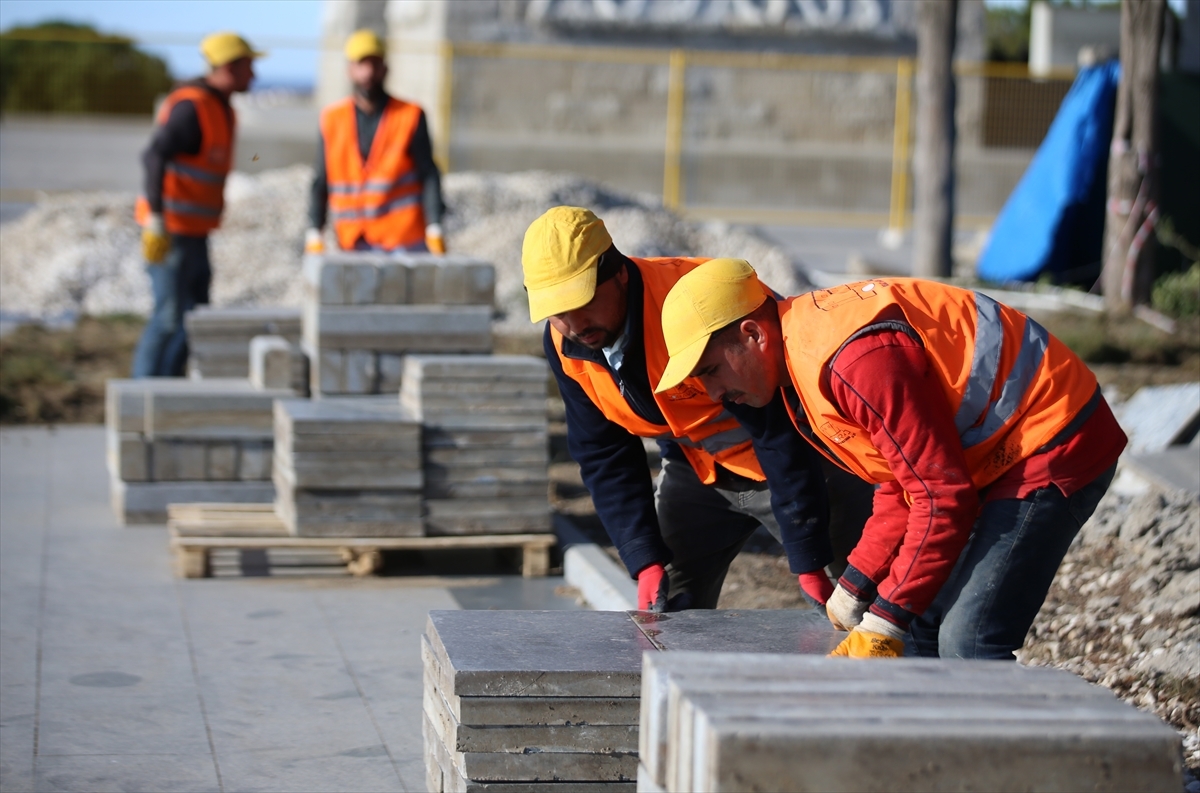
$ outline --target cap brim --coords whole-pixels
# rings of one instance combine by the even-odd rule
[[[528,294],[531,322],[535,323],[554,315],[564,313],[582,307],[591,301],[595,294],[597,269],[590,266],[571,279],[536,290],[529,290]]]
[[[712,334],[706,334],[685,347],[676,354],[671,356],[661,378],[654,392],[661,393],[674,387],[690,376],[704,353]]]

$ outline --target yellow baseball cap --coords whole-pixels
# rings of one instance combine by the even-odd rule
[[[595,293],[598,262],[602,254],[612,246],[612,240],[603,223],[592,211],[580,207],[559,206],[548,210],[530,225],[524,236],[522,263],[532,322],[538,322],[548,317],[582,307],[591,301]]]
[[[382,58],[386,56],[386,45],[380,36],[371,29],[360,29],[352,34],[347,40],[344,51],[347,59],[352,62],[357,62],[367,57],[376,56]]]
[[[655,392],[660,393],[677,385],[689,376],[703,355],[712,333],[751,313],[765,302],[769,293],[761,283],[752,267],[743,259],[721,258],[708,261],[683,276],[671,289],[664,301],[661,314],[662,324],[669,360]]]
[[[266,56],[265,52],[255,51],[244,38],[232,32],[219,32],[211,34],[203,39],[200,44],[200,52],[208,63],[215,68],[245,57],[256,58]]]

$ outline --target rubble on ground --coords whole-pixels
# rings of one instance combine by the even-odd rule
[[[689,255],[736,256],[750,260],[774,289],[785,294],[797,292],[803,284],[786,252],[745,228],[716,223],[690,223],[658,205],[658,198],[620,193],[578,176],[543,172],[506,174],[464,172],[446,175],[443,187],[450,210],[443,225],[450,250],[483,258],[496,264],[498,328],[508,332],[537,331],[528,321],[520,267],[520,253],[524,232],[531,221],[554,204],[589,206],[604,218],[618,248],[632,256]],[[36,207],[5,227],[0,239],[0,311],[34,319],[83,314],[147,313],[151,307],[150,290],[140,255],[139,230],[133,219],[133,195],[116,193],[68,193],[41,197]],[[300,267],[312,169],[299,165],[254,175],[231,173],[226,188],[227,205],[222,227],[211,235],[211,257],[215,274],[211,295],[214,307],[301,305]]]

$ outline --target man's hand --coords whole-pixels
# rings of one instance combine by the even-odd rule
[[[822,606],[826,605],[834,591],[834,586],[823,570],[819,569],[811,572],[799,574],[798,582],[803,592]]]
[[[442,231],[440,224],[433,223],[427,225],[425,232],[426,245],[430,252],[441,255],[446,254],[446,248]]]
[[[904,652],[903,629],[885,619],[868,612],[863,616],[862,621],[829,655],[829,657],[870,658],[901,658]]]
[[[325,247],[321,229],[313,228],[308,228],[305,233],[304,253],[307,255],[318,255],[324,253]]]
[[[658,613],[662,613],[668,611],[668,596],[670,583],[663,564],[653,563],[642,569],[637,575],[638,587],[638,610],[646,610]]]
[[[827,616],[835,629],[845,631],[851,630],[861,622],[864,614],[870,606],[869,602],[857,598],[850,594],[840,583],[834,590],[825,604]]]
[[[170,248],[170,239],[165,230],[162,214],[151,214],[142,230],[142,245],[143,257],[148,264],[162,264]]]

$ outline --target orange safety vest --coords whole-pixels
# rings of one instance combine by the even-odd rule
[[[651,423],[634,412],[621,393],[611,373],[602,364],[566,357],[561,352],[563,336],[551,326],[551,334],[565,374],[579,384],[605,417],[636,436],[676,441],[703,483],[712,484],[716,479],[716,464],[756,481],[764,481],[765,477],[754,453],[749,434],[720,404],[712,401],[697,381],[689,378],[670,390],[652,395],[667,422],[667,426]],[[649,384],[660,380],[668,361],[668,356],[661,323],[662,304],[671,287],[685,274],[709,259],[702,258],[632,258],[643,279],[643,339]]]
[[[387,250],[408,247],[424,240],[426,226],[421,200],[422,186],[408,150],[422,113],[419,106],[389,97],[365,163],[359,151],[355,105],[350,98],[326,107],[321,116],[320,127],[324,143],[330,212],[340,247],[352,250],[360,237],[372,246]]]
[[[191,101],[195,109],[201,132],[200,150],[195,155],[179,154],[166,162],[162,188],[163,214],[165,228],[169,233],[190,236],[204,236],[218,227],[223,209],[225,180],[232,166],[235,118],[233,109],[210,91],[200,86],[183,86],[173,91],[162,104],[156,118],[157,126],[165,124],[174,106],[181,101]],[[139,196],[135,208],[135,216],[139,224],[144,225],[152,210],[144,196]]]
[[[845,344],[867,331],[906,322],[917,333],[950,406],[975,486],[981,489],[1054,438],[1087,404],[1097,389],[1096,377],[1065,345],[1030,318],[979,293],[934,282],[903,278],[889,278],[844,285],[791,297],[779,305],[788,368],[809,424],[837,459],[821,448],[825,455],[867,481],[879,483],[896,479],[886,460],[861,427],[845,419],[830,398],[829,373],[833,359]]]

